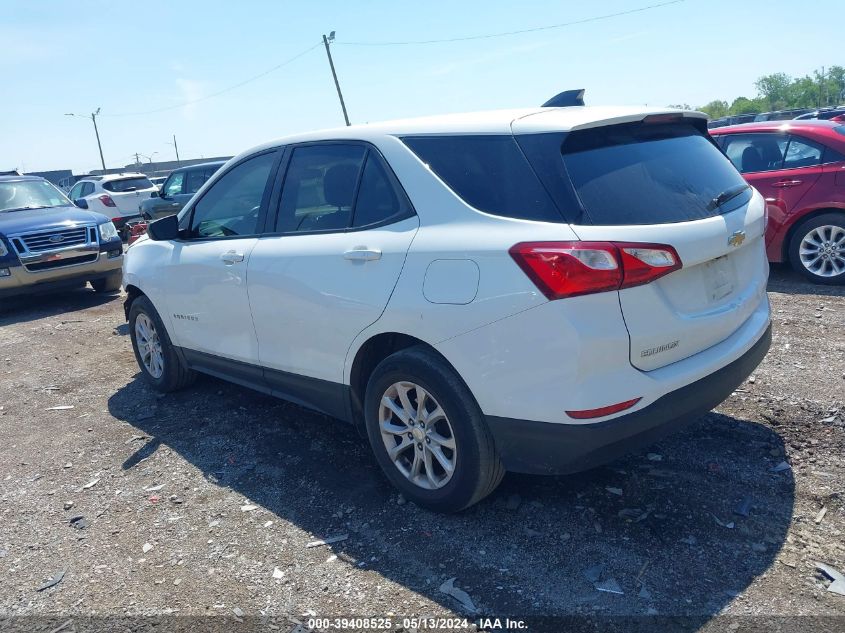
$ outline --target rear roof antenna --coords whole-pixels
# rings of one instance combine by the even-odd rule
[[[574,89],[561,92],[542,104],[542,107],[561,107],[584,106],[585,104],[584,99],[585,89]]]

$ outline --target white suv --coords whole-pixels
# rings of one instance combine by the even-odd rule
[[[115,226],[125,239],[128,230],[127,222],[141,219],[140,205],[142,201],[150,198],[152,192],[158,192],[158,188],[142,173],[122,173],[102,176],[89,176],[77,182],[70,191],[69,197],[78,206],[103,214],[110,218]]]
[[[144,377],[160,391],[182,388],[200,371],[284,398],[356,424],[365,433],[385,474],[410,500],[439,511],[457,511],[493,492],[506,470],[531,473],[563,473],[584,469],[636,448],[719,404],[760,363],[771,341],[764,238],[765,204],[708,137],[705,116],[694,112],[598,107],[544,107],[399,121],[297,135],[262,145],[228,161],[178,214],[152,223],[147,237],[128,249],[124,270],[127,315],[134,351]]]

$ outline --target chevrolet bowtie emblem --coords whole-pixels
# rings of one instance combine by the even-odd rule
[[[739,247],[745,240],[746,235],[744,231],[735,231],[728,239],[728,245],[732,247]]]

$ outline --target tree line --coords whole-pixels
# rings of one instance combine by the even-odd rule
[[[778,73],[762,76],[754,83],[758,96],[751,98],[740,96],[730,102],[723,100],[714,100],[696,109],[706,113],[713,119],[734,115],[765,112],[797,108],[814,108],[838,105],[845,102],[845,66],[832,66],[825,70],[814,71],[812,76],[792,77],[784,73]],[[669,106],[688,109],[688,104]]]

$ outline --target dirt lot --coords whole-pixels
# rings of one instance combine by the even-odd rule
[[[841,615],[832,622],[845,626],[845,597],[825,590],[830,581],[814,568],[819,560],[845,573],[845,290],[811,287],[784,268],[774,268],[770,287],[775,329],[772,351],[754,376],[721,407],[679,435],[608,466],[575,476],[552,478],[508,475],[495,495],[459,516],[437,516],[396,497],[352,428],[293,405],[209,378],[186,392],[159,397],[140,382],[119,300],[81,291],[0,305],[0,616],[52,615],[61,623],[75,616],[219,615],[286,631],[311,616],[464,615],[477,618],[440,587],[449,578],[470,596],[480,615],[517,616],[688,615],[704,630],[722,630],[727,615]],[[327,546],[306,547],[310,541],[345,534],[349,538]],[[61,570],[65,574],[56,586],[37,591]],[[792,468],[772,472],[784,459]]]

